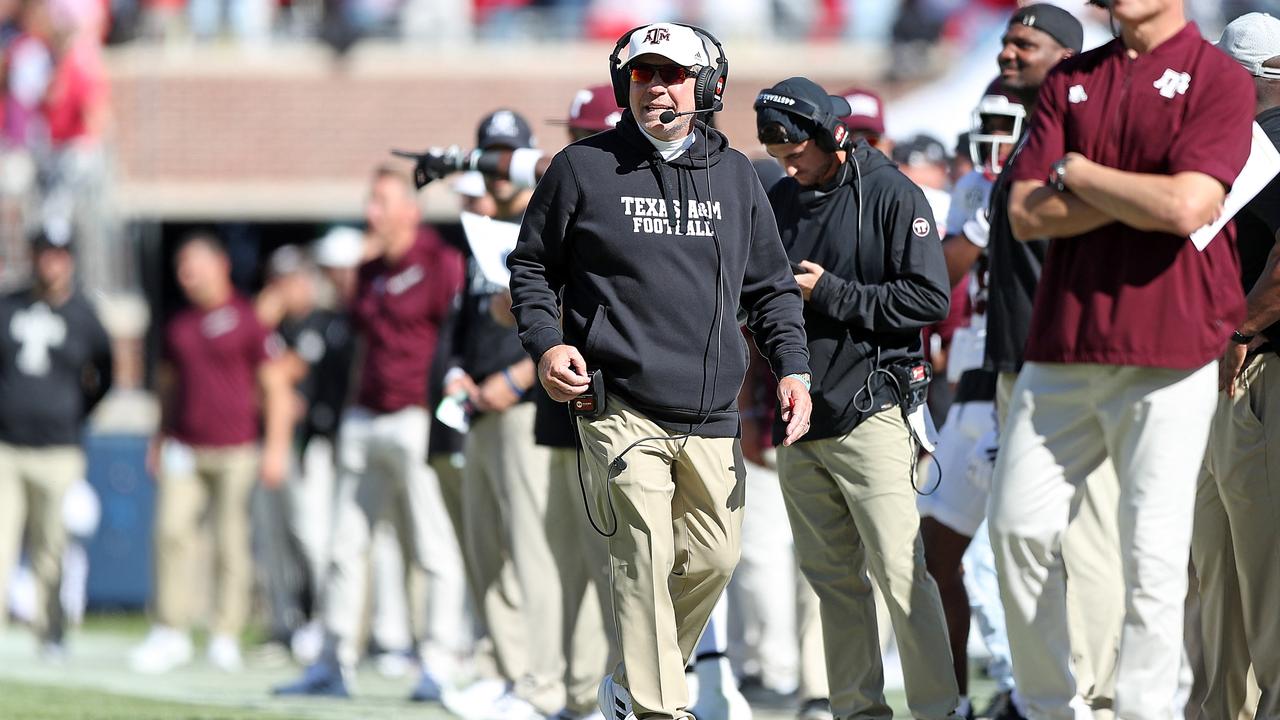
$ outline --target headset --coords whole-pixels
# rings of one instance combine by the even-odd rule
[[[681,23],[666,23],[672,25],[688,28],[703,39],[704,50],[709,40],[717,49],[717,58],[714,66],[708,64],[700,67],[695,80],[695,111],[706,112],[716,112],[721,109],[728,72],[728,62],[722,45],[715,36],[708,31],[697,26]],[[623,108],[629,107],[629,74],[620,58],[621,53],[636,32],[650,26],[642,25],[631,29],[619,38],[610,57],[610,76],[617,106]]]
[[[780,94],[772,90],[764,90],[758,96],[752,108],[757,111],[766,108],[774,109],[794,115],[812,123],[817,129],[814,138],[821,149],[827,152],[846,150],[852,145],[852,139],[847,126],[842,119],[836,116],[828,109],[820,108],[804,98],[796,98]]]

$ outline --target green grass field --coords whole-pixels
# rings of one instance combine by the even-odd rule
[[[339,720],[373,718],[389,720],[449,720],[454,717],[437,704],[416,705],[406,702],[414,678],[388,679],[365,667],[359,671],[353,700],[303,699],[277,699],[270,696],[270,687],[297,677],[300,670],[285,658],[247,650],[245,671],[234,675],[223,673],[205,663],[201,655],[189,666],[163,676],[145,676],[132,673],[127,666],[128,650],[146,634],[145,620],[137,616],[95,616],[70,637],[68,659],[59,665],[40,660],[32,636],[18,626],[0,634],[0,720]],[[793,712],[756,710],[755,720],[791,720]],[[901,692],[889,692],[889,700],[901,717],[909,717]],[[983,680],[974,688],[976,696],[986,698],[991,686]]]

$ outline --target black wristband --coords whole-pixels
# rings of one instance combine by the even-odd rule
[[[1247,345],[1251,343],[1255,336],[1253,335],[1244,335],[1238,329],[1232,333],[1231,340],[1234,344]]]

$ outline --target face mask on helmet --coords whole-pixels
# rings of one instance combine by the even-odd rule
[[[1005,161],[1021,135],[1026,114],[1024,107],[1003,95],[991,94],[984,96],[972,113],[969,141],[970,156],[975,166],[993,177],[1001,172]]]

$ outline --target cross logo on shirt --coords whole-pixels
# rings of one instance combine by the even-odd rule
[[[29,308],[16,312],[10,321],[10,331],[12,336],[21,346],[15,361],[16,367],[25,374],[33,376],[43,376],[47,374],[51,365],[49,349],[62,345],[66,338],[66,323],[62,317],[53,313],[45,303],[37,302]]]
[[[1160,95],[1166,98],[1173,98],[1175,94],[1185,94],[1189,86],[1192,77],[1188,73],[1175,71],[1167,68],[1161,78],[1154,82],[1152,86],[1160,91]]]

